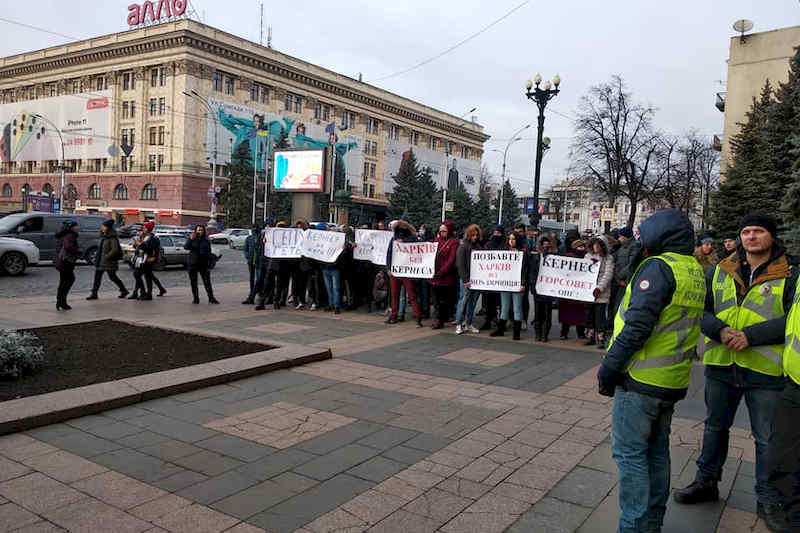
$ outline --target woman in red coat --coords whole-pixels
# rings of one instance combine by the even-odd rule
[[[435,264],[435,273],[430,282],[433,287],[434,298],[438,309],[437,318],[432,327],[434,329],[442,329],[445,323],[453,313],[458,294],[456,262],[456,258],[459,242],[455,234],[455,226],[451,220],[444,220],[440,226],[436,241],[438,246]]]

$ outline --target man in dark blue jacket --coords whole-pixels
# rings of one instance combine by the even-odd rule
[[[248,267],[249,275],[249,292],[248,297],[241,303],[245,305],[251,305],[254,303],[255,291],[255,281],[258,261],[257,252],[260,234],[260,228],[258,224],[253,224],[250,233],[245,240],[243,253]]]

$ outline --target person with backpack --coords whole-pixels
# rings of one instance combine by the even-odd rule
[[[98,293],[102,279],[103,273],[107,273],[109,279],[119,288],[120,292],[119,298],[125,298],[129,293],[124,284],[116,273],[118,269],[118,263],[123,254],[117,234],[114,228],[114,220],[108,219],[101,224],[98,251],[95,257],[95,269],[94,280],[90,295],[85,299],[90,300],[94,300],[98,299]]]
[[[134,277],[136,281],[134,291],[127,299],[140,300],[152,300],[153,272],[153,265],[159,257],[161,247],[159,239],[152,233],[155,226],[154,221],[147,221],[142,226],[142,231],[138,239],[134,239],[133,243],[137,247],[133,259],[134,273]]]

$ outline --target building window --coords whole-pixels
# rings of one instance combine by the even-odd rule
[[[51,97],[55,97],[57,94],[57,88],[55,84],[51,84],[50,86],[49,84],[49,96]]]
[[[379,126],[380,122],[376,119],[371,117],[367,119],[366,133],[375,135],[379,133]]]
[[[165,142],[165,127],[163,126],[159,126],[158,129],[158,145],[164,146]]]
[[[465,159],[468,159],[469,157],[469,148],[465,146],[462,146],[461,149],[461,157]]]
[[[250,100],[254,102],[258,102],[259,91],[259,87],[256,83],[252,83],[251,86],[251,91]]]
[[[418,143],[418,133],[414,131],[410,131],[408,135],[409,139],[409,144],[416,146]]]
[[[122,118],[125,119],[129,118],[130,114],[129,104],[126,100],[122,104]]]
[[[128,129],[124,128],[121,131],[121,145],[129,145],[128,140],[129,142],[128,133]]]
[[[94,167],[94,171],[97,172],[101,172],[103,169],[105,165],[106,161],[105,159],[98,158],[93,160]]]
[[[362,186],[362,195],[363,197],[367,197],[368,193],[368,185],[367,183],[363,183]]]
[[[123,91],[131,90],[135,90],[135,81],[134,72],[131,71],[123,73]]]
[[[141,196],[141,200],[157,200],[157,191],[156,187],[152,184],[146,184],[142,189]]]
[[[301,113],[302,109],[302,97],[288,92],[285,92],[285,110],[296,113]]]
[[[150,154],[148,160],[149,158],[149,171],[154,172],[157,170],[156,163],[156,154]]]
[[[157,105],[157,99],[155,98],[150,98],[149,103],[149,113],[151,117],[156,115]]]
[[[72,81],[72,86],[71,84],[72,90],[72,94],[77,94],[79,91],[79,81],[76,79]]]
[[[268,87],[261,85],[257,83],[253,82],[251,86],[251,101],[255,102],[259,102],[263,104],[269,104],[269,96]]]
[[[136,105],[135,101],[131,101],[129,102],[130,106],[130,118],[135,118]]]
[[[213,87],[215,92],[222,92],[222,73],[218,71],[217,70],[214,74],[213,83]]]
[[[328,104],[324,104],[317,101],[315,108],[315,119],[328,122],[330,119],[330,107]]]
[[[225,94],[230,95],[234,95],[234,78],[230,76],[225,76]]]
[[[96,79],[96,91],[99,91],[107,89],[106,81],[106,77],[99,77],[97,78]]]
[[[388,134],[388,139],[393,140],[399,140],[399,133],[400,127],[394,124],[389,125]]]
[[[375,196],[375,186],[374,184],[370,184],[369,187],[369,196],[370,198],[374,198]]]
[[[365,181],[366,181],[369,175],[369,164],[368,162],[364,162],[363,165],[363,174],[362,176]]]
[[[88,198],[95,200],[102,199],[102,191],[100,185],[95,183],[89,187],[88,194]]]
[[[157,139],[157,128],[155,127],[150,127],[149,130],[149,144],[152,146],[156,145]]]
[[[435,151],[438,149],[438,140],[435,136],[430,136],[429,139],[429,149]]]
[[[350,111],[344,110],[342,114],[342,118],[341,125],[342,129],[354,128],[356,124],[356,114]]]
[[[376,176],[376,164],[372,163],[370,165],[370,178],[374,179]]]
[[[167,69],[165,68],[160,68],[159,73],[159,82],[160,86],[166,86],[167,73]]]
[[[121,156],[121,171],[126,172],[134,172],[134,155],[128,156]]]
[[[118,184],[113,191],[113,200],[127,200],[129,199],[127,186],[124,184]]]
[[[160,97],[159,100],[159,107],[158,114],[163,116],[166,112],[166,98],[164,97]]]
[[[164,163],[164,154],[158,154],[157,159],[157,170],[160,172]]]
[[[152,70],[151,68],[151,88],[153,88],[157,87],[158,81],[158,70],[157,68],[153,68]]]
[[[2,196],[5,197],[11,197],[13,194],[13,190],[10,184],[7,183],[3,185],[2,192]]]

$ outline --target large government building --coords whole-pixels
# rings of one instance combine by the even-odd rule
[[[476,191],[486,133],[474,119],[463,119],[191,20],[181,19],[0,59],[0,212],[21,208],[28,197],[60,196],[62,158],[64,169],[63,210],[104,214],[126,223],[151,219],[166,224],[187,224],[207,221],[210,216],[212,167],[217,169],[217,187],[224,187],[232,154],[246,144],[257,170],[267,169],[270,144],[285,136],[291,148],[322,147],[333,141],[343,164],[354,207],[365,221],[383,217],[401,161],[411,148],[421,165],[429,167],[441,187],[455,180]]]

